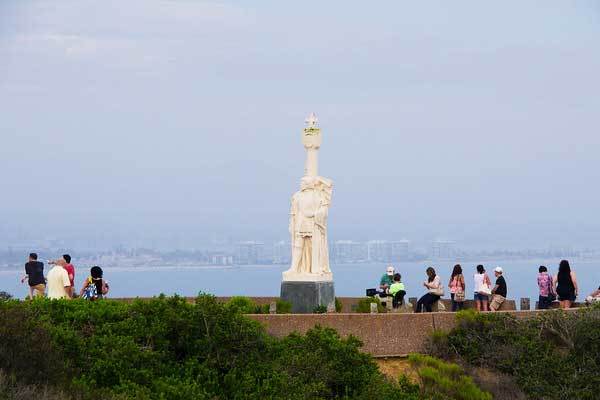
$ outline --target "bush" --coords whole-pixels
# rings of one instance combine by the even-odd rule
[[[318,305],[320,306],[315,307],[313,311],[313,313],[318,314],[323,314],[327,313],[327,306],[323,305]]]
[[[336,297],[335,300],[335,309],[337,313],[340,313],[342,311],[343,307],[342,303],[340,299]]]
[[[107,300],[97,302],[42,300],[31,302],[8,301],[0,303],[0,364],[10,376],[27,385],[54,384],[53,390],[81,394],[83,399],[105,398],[162,400],[181,399],[311,399],[329,398],[377,400],[380,393],[386,393],[390,399],[415,398],[401,387],[382,376],[372,358],[360,352],[361,342],[352,337],[343,339],[332,329],[316,328],[303,335],[291,335],[283,340],[269,337],[260,324],[243,316],[241,312],[251,305],[246,299],[236,298],[223,305],[212,296],[202,295],[192,305],[179,297],[161,297],[146,301],[137,300],[130,304]]]
[[[0,301],[4,301],[13,299],[13,296],[7,292],[3,291],[0,291]]]
[[[292,307],[292,303],[282,300],[277,300],[276,306],[276,310],[277,314],[287,314],[291,313]]]
[[[0,303],[0,366],[14,375],[16,379],[24,383],[44,383],[59,380],[66,374],[63,358],[58,348],[53,342],[50,329],[37,318],[35,314],[26,304],[14,301]]]
[[[491,394],[481,391],[473,382],[471,378],[466,375],[461,367],[455,364],[447,363],[433,357],[417,354],[412,354],[408,357],[410,362],[416,369],[419,377],[422,383],[422,391],[425,396],[430,399],[435,400],[457,399],[464,400],[492,400]]]
[[[435,346],[431,346],[435,354],[446,358],[457,357],[460,362],[492,369],[515,378],[517,384],[529,397],[549,399],[572,399],[591,400],[597,398],[597,389],[600,385],[600,305],[572,312],[556,311],[548,311],[530,319],[518,319],[506,313],[477,313],[470,311],[464,311],[457,314],[457,325],[444,339],[437,337]]]
[[[261,310],[261,306],[257,306],[250,298],[242,296],[235,296],[228,300],[225,304],[226,307],[234,311],[234,312],[238,312],[244,314],[250,314],[254,313],[258,310]],[[268,307],[267,312],[268,314]]]
[[[386,310],[384,306],[381,303],[380,299],[377,297],[369,297],[359,300],[356,311],[358,313],[369,313],[371,312],[371,308],[370,304],[373,303],[377,304],[377,307],[378,313],[384,313]]]

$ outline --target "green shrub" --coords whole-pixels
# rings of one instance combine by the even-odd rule
[[[327,313],[327,306],[323,305],[319,305],[313,309],[313,313],[316,314],[323,314]]]
[[[0,301],[3,301],[10,300],[14,297],[12,295],[4,291],[0,291]]]
[[[276,310],[277,314],[287,314],[291,313],[292,307],[292,303],[287,301],[281,300],[277,300],[276,305]]]
[[[66,374],[66,367],[59,349],[53,342],[51,332],[47,326],[37,319],[35,313],[24,303],[11,301],[0,303],[0,367],[14,375],[16,379],[25,384],[36,383],[44,383],[59,380]]]
[[[93,302],[78,300],[42,300],[30,302],[9,301],[0,303],[0,364],[7,374],[28,385],[52,383],[57,391],[80,394],[82,399],[137,399],[141,400],[202,399],[313,399],[329,398],[377,400],[377,393],[386,393],[390,399],[414,398],[405,396],[404,389],[382,376],[372,358],[360,351],[361,342],[351,337],[343,339],[332,329],[315,328],[304,335],[291,335],[283,339],[269,337],[260,324],[245,317],[242,312],[252,304],[243,298],[233,299],[227,304],[220,304],[213,296],[201,295],[190,305],[184,298],[163,296],[147,301],[137,300],[130,304],[108,300]]]
[[[380,299],[377,297],[369,297],[359,300],[356,311],[358,313],[369,313],[371,312],[371,308],[370,304],[373,303],[377,304],[377,307],[378,313],[384,313],[386,310],[384,306],[381,303]]]
[[[515,378],[517,384],[525,393],[533,398],[556,399],[572,399],[591,400],[597,398],[597,389],[600,384],[600,305],[578,310],[577,312],[547,311],[529,319],[518,319],[506,313],[477,313],[468,310],[457,314],[457,326],[445,336],[435,339],[436,346],[430,346],[434,354],[445,358],[457,357],[463,363],[492,369]]]
[[[343,305],[340,299],[336,297],[335,300],[335,309],[337,313],[340,313],[342,311],[343,307]]]
[[[417,354],[412,354],[408,357],[410,362],[416,369],[422,383],[422,392],[428,398],[435,400],[457,399],[462,400],[492,400],[491,394],[481,391],[473,382],[471,378],[466,375],[461,367],[455,364],[447,363],[435,358],[429,356]]]
[[[241,296],[234,296],[225,303],[226,307],[236,312],[244,314],[248,314],[255,313],[258,309],[259,311],[261,306],[257,306],[253,301],[253,300],[247,297]],[[267,312],[268,314],[268,307]]]

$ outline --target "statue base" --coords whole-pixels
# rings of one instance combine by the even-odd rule
[[[334,285],[332,280],[329,281],[283,281],[281,284],[281,299],[292,303],[292,313],[313,313],[316,308],[323,305],[329,309],[335,308],[335,302]]]
[[[333,276],[331,272],[321,273],[322,274],[303,273],[299,273],[288,270],[282,273],[282,280],[288,282],[292,281],[303,282],[316,282],[333,281]]]

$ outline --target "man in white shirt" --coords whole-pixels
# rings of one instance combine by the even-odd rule
[[[56,261],[54,267],[48,272],[47,279],[47,297],[50,299],[54,299],[71,298],[71,284],[69,276],[67,272],[63,266],[64,260],[61,259]]]

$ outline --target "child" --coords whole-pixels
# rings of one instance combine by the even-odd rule
[[[393,277],[393,282],[389,289],[389,292],[393,297],[392,305],[395,310],[401,305],[403,305],[404,301],[404,297],[406,293],[404,283],[401,282],[401,276],[399,273],[395,273]]]
[[[86,279],[82,288],[80,292],[80,296],[85,299],[93,301],[98,299],[102,299],[108,292],[109,288],[108,284],[103,278],[103,272],[101,268],[97,266],[92,267],[90,272],[91,276]]]

